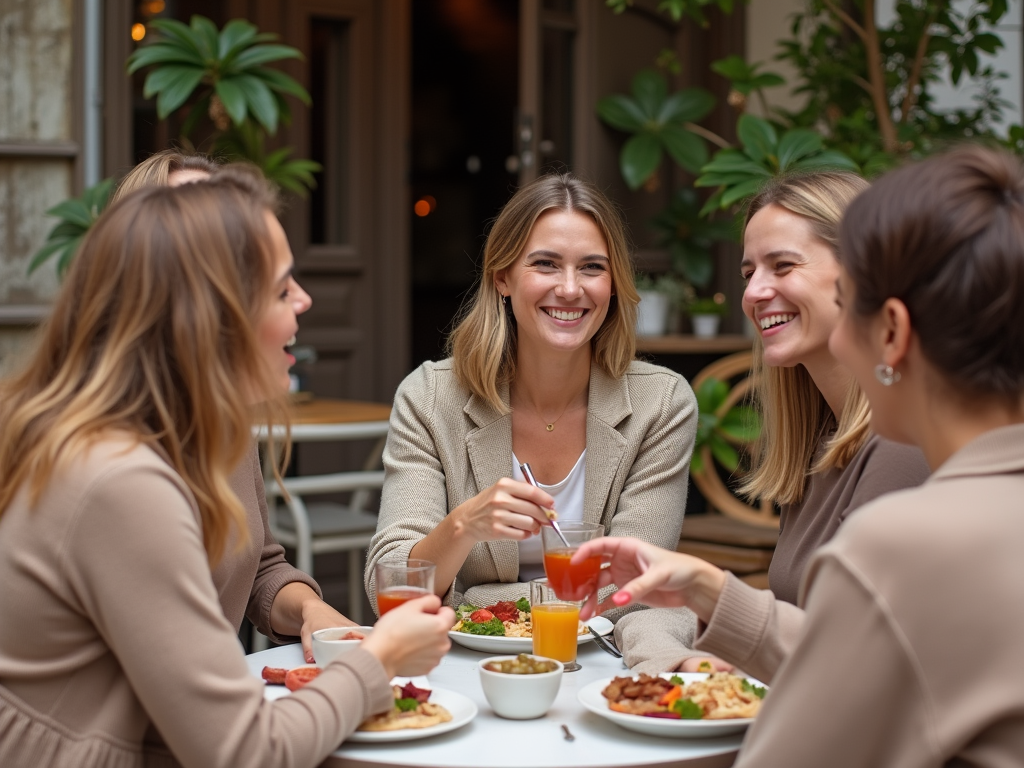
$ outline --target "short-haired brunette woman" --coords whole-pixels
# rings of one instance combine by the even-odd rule
[[[744,313],[760,332],[754,350],[754,373],[757,383],[756,402],[764,421],[759,455],[754,456],[754,470],[740,489],[753,497],[771,498],[781,505],[780,536],[769,570],[769,590],[757,590],[706,563],[702,564],[724,583],[716,612],[695,641],[689,612],[670,612],[663,616],[663,631],[625,636],[626,659],[634,669],[653,673],[677,668],[692,672],[708,654],[728,662],[717,667],[736,665],[768,681],[798,636],[804,613],[796,607],[799,585],[813,552],[832,538],[849,515],[864,504],[888,492],[918,485],[928,477],[928,468],[920,451],[871,434],[867,401],[851,375],[828,349],[828,338],[840,320],[833,287],[841,269],[837,256],[839,223],[846,207],[869,184],[855,173],[826,171],[780,178],[772,182],[750,202],[746,216],[741,271],[746,283],[743,298]]]
[[[279,643],[290,642],[295,636],[301,639],[305,660],[313,662],[311,635],[317,629],[355,624],[323,600],[319,584],[310,576],[287,563],[284,550],[270,532],[265,488],[257,443],[254,439],[249,451],[228,478],[231,489],[243,506],[250,534],[244,547],[232,549],[219,563],[212,575],[226,616],[238,632],[245,617],[264,635]],[[112,205],[135,191],[152,186],[172,186],[203,181],[215,173],[247,172],[251,167],[237,164],[224,166],[205,155],[169,149],[154,154],[134,167],[119,184],[112,198]],[[311,309],[312,299],[291,276],[284,289],[297,316]]]
[[[287,391],[290,358],[285,347],[298,326],[287,292],[293,259],[268,191],[256,178],[233,175],[181,186],[144,188],[104,213],[84,240],[32,357],[23,373],[0,385],[0,584],[0,765],[96,766],[316,766],[367,716],[394,706],[389,680],[395,674],[425,674],[446,652],[453,613],[433,595],[411,602],[384,617],[360,648],[332,662],[305,688],[279,701],[264,701],[264,683],[249,674],[234,628],[224,616],[211,570],[248,542],[246,513],[229,485],[229,475],[250,450],[254,406],[272,415]]]
[[[397,392],[384,458],[386,474],[378,529],[370,548],[366,574],[367,593],[374,598],[373,564],[382,559],[414,557],[437,563],[435,591],[452,605],[464,601],[480,606],[528,595],[527,580],[543,574],[539,529],[547,521],[541,507],[555,508],[560,519],[603,523],[608,534],[636,536],[662,546],[676,546],[682,522],[697,418],[695,397],[684,379],[667,369],[635,361],[636,293],[624,229],[617,211],[596,188],[568,174],[543,176],[517,192],[496,219],[485,246],[481,279],[470,307],[450,338],[451,358],[423,364],[404,381]],[[524,483],[518,465],[529,462],[541,488]]]
[[[853,202],[843,220],[838,297],[842,315],[829,346],[854,374],[870,402],[872,427],[879,435],[920,446],[934,472],[921,487],[887,495],[860,509],[812,559],[800,590],[807,622],[792,654],[779,670],[762,712],[746,739],[737,766],[938,768],[953,765],[989,768],[1020,765],[1024,752],[1024,656],[1019,650],[1024,631],[1024,507],[1024,177],[1021,160],[1003,153],[971,146],[891,172]],[[617,542],[612,571],[629,596],[650,603],[671,600],[699,606],[707,587],[684,560],[639,542]]]

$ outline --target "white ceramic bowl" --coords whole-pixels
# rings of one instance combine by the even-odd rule
[[[487,663],[515,659],[516,655],[491,657],[481,660],[478,666],[481,685],[488,703],[499,716],[510,719],[533,719],[545,715],[555,700],[560,686],[564,668],[562,662],[546,659],[556,664],[558,668],[551,672],[532,674],[510,674],[490,671],[484,668]]]
[[[357,627],[346,627],[326,628],[315,631],[312,635],[312,647],[314,659],[317,665],[323,667],[335,658],[354,649],[360,645],[361,640],[344,640],[338,639],[350,632],[356,631],[368,638],[373,631],[372,627],[361,626]]]

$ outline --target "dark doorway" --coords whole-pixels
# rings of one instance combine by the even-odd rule
[[[411,238],[413,267],[412,364],[442,357],[446,336],[462,303],[477,277],[484,238],[489,224],[514,191],[518,175],[506,169],[506,160],[515,153],[514,128],[518,92],[519,0],[438,0],[413,3],[412,54]]]

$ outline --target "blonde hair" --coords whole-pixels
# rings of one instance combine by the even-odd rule
[[[112,431],[124,432],[161,452],[193,493],[200,512],[204,544],[211,568],[219,561],[234,525],[240,545],[248,538],[244,509],[229,485],[229,476],[252,447],[253,412],[240,393],[239,381],[251,395],[271,397],[261,408],[267,422],[288,422],[282,405],[269,395],[279,389],[261,354],[255,328],[271,299],[274,266],[265,214],[275,207],[274,195],[262,180],[235,170],[196,184],[145,188],[110,207],[88,233],[67,276],[32,357],[20,375],[0,383],[0,423],[4,423],[4,440],[0,442],[0,515],[24,488],[30,504],[37,504],[52,474]]]
[[[111,204],[115,203],[134,192],[149,186],[168,186],[170,175],[180,171],[196,171],[212,175],[220,166],[216,161],[205,155],[197,153],[185,153],[175,149],[167,149],[155,153],[137,165],[121,180],[111,199]]]
[[[846,466],[869,438],[870,413],[867,399],[852,378],[834,436],[829,440],[820,459],[812,464],[816,449],[834,417],[825,399],[803,366],[771,367],[765,365],[762,342],[758,339],[754,346],[753,375],[756,383],[754,397],[762,416],[762,434],[753,458],[753,470],[740,485],[741,492],[753,498],[766,498],[781,504],[795,504],[802,500],[809,475]],[[839,223],[846,208],[857,195],[868,188],[868,182],[856,174],[838,171],[825,171],[775,179],[750,202],[746,217],[746,226],[759,210],[774,204],[807,220],[813,233],[837,254]]]
[[[499,395],[499,385],[512,382],[515,376],[517,340],[515,319],[510,310],[506,310],[495,283],[495,274],[514,265],[519,257],[538,218],[548,211],[582,213],[592,218],[604,237],[608,248],[609,266],[614,294],[605,320],[591,341],[593,360],[609,375],[617,378],[623,375],[636,354],[636,315],[639,298],[635,287],[628,243],[621,216],[612,203],[595,187],[569,173],[542,176],[519,190],[500,212],[488,236],[483,255],[482,275],[475,294],[448,340],[448,347],[455,373],[461,384],[501,413],[510,411]]]

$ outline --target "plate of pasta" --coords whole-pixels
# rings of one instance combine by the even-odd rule
[[[596,681],[578,691],[578,700],[586,709],[627,729],[650,735],[677,738],[703,738],[721,736],[742,732],[752,723],[758,712],[767,689],[759,681],[723,673],[664,673],[658,676],[615,677]]]
[[[472,650],[503,655],[532,652],[533,644],[529,602],[525,598],[518,601],[504,601],[482,608],[470,605],[461,605],[456,613],[458,620],[448,635],[453,641]],[[608,635],[613,629],[612,623],[599,615],[585,622],[578,622],[577,644],[593,641],[593,637],[588,628],[592,626],[600,635]]]

